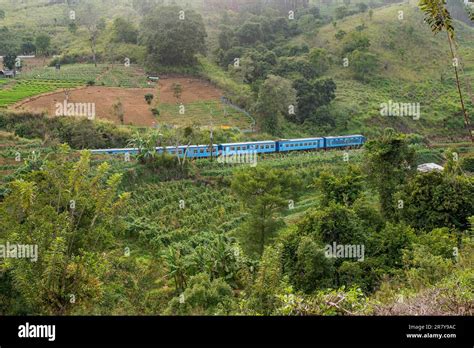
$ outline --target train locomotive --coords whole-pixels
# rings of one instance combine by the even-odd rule
[[[167,152],[169,154],[181,157],[196,158],[204,158],[217,157],[221,155],[235,155],[245,153],[255,153],[259,154],[278,153],[285,153],[295,151],[306,151],[323,150],[347,148],[357,148],[362,146],[367,139],[361,135],[347,135],[345,136],[335,136],[292,139],[283,139],[272,141],[260,141],[232,143],[214,144],[211,149],[211,145],[187,145],[177,146],[157,147],[156,150],[159,153]],[[138,154],[138,148],[123,148],[121,149],[103,149],[91,150],[91,154]]]

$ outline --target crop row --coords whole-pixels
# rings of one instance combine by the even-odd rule
[[[105,66],[101,66],[95,67],[93,65],[85,64],[78,64],[74,65],[66,65],[57,70],[53,67],[46,67],[34,69],[21,75],[21,79],[39,79],[44,80],[67,81],[82,81],[84,82],[92,80],[94,81],[106,68]]]
[[[58,89],[65,88],[71,88],[76,86],[79,84],[72,82],[57,82],[53,83],[50,81],[43,81],[21,80],[16,83],[10,88],[0,89],[0,107],[4,107],[15,103],[23,99],[31,97],[37,95],[45,93],[54,91]]]

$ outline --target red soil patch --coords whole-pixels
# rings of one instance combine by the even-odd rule
[[[150,110],[150,106],[145,102],[144,95],[148,93],[156,94],[154,89],[141,89],[139,88],[129,89],[106,87],[94,87],[96,86],[83,89],[74,90],[70,91],[68,103],[95,103],[95,108],[96,118],[105,119],[112,121],[116,123],[121,123],[114,111],[114,105],[120,101],[123,105],[124,117],[124,124],[130,124],[142,126],[151,126],[154,121],[154,117]],[[63,91],[46,95],[22,104],[20,108],[38,112],[45,112],[51,115],[55,115],[56,109],[56,103],[63,103],[65,99],[65,95]]]
[[[122,102],[124,114],[124,124],[128,125],[147,126],[151,126],[159,121],[152,113],[150,109],[163,103],[168,104],[173,104],[177,102],[176,98],[173,91],[173,85],[178,82],[182,87],[182,93],[179,101],[185,104],[199,101],[214,100],[219,100],[222,95],[221,91],[205,81],[194,78],[178,77],[164,78],[158,82],[159,94],[156,88],[123,88],[94,86],[70,91],[68,101],[70,103],[95,103],[95,108],[96,118],[109,120],[119,125],[120,121],[114,111],[114,106],[118,101]],[[54,93],[50,93],[46,95],[33,97],[29,100],[23,101],[13,108],[40,112],[45,112],[50,115],[55,115],[56,107],[56,103],[63,103],[65,99],[65,95],[63,91]],[[151,105],[147,105],[144,96],[149,93],[155,96]]]

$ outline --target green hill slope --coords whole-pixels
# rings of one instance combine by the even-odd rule
[[[335,103],[350,113],[348,120],[348,129],[364,131],[368,133],[377,132],[381,127],[390,126],[406,132],[416,132],[436,138],[440,136],[465,136],[450,54],[448,43],[445,33],[434,36],[427,25],[423,21],[423,15],[412,0],[411,4],[397,4],[375,9],[371,19],[368,14],[354,15],[322,27],[314,38],[302,35],[295,39],[295,43],[304,43],[311,47],[320,47],[325,49],[332,55],[334,63],[327,75],[333,78],[337,85],[337,97]],[[379,67],[374,68],[373,75],[364,82],[354,79],[351,69],[343,66],[343,45],[348,41],[335,39],[336,33],[341,30],[349,34],[356,31],[357,26],[363,26],[361,33],[369,38],[370,42],[369,52],[375,54],[379,61]],[[457,40],[459,45],[460,61],[467,77],[474,78],[474,30],[457,21],[456,26]],[[380,104],[389,102],[420,103],[420,120],[414,120],[408,117],[380,117]],[[470,114],[474,113],[473,105],[469,102]],[[403,19],[398,18],[403,12]]]

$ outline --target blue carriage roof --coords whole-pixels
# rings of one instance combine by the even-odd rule
[[[308,141],[319,140],[323,140],[323,137],[314,137],[312,138],[305,138],[289,139],[281,139],[280,141],[284,142],[285,141],[291,142],[302,141]]]
[[[328,136],[324,138],[331,139],[343,138],[358,137],[363,137],[363,135],[357,134],[358,135],[353,135],[337,136]]]
[[[256,141],[254,142],[246,142],[232,143],[228,143],[220,144],[223,146],[236,146],[243,145],[260,144],[275,144],[275,141]]]

